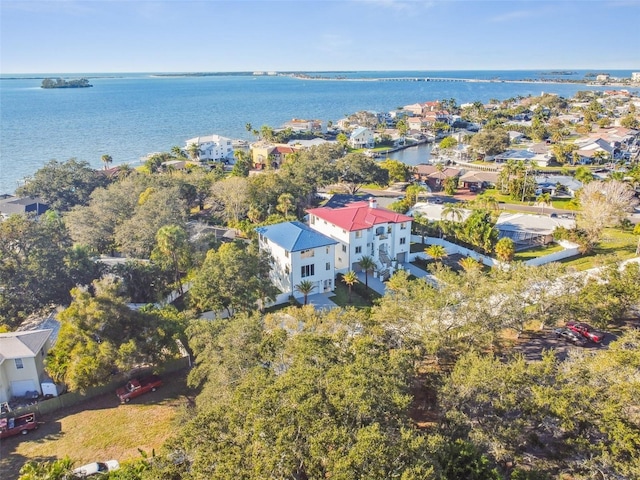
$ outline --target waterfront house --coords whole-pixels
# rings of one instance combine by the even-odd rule
[[[315,132],[320,133],[324,132],[323,127],[323,122],[319,120],[315,120],[297,119],[295,118],[290,121],[286,122],[283,126],[284,130],[288,128],[295,132]]]
[[[428,112],[433,112],[441,109],[441,103],[437,101],[428,101],[430,102],[417,103],[405,106],[401,109],[411,112],[414,116],[424,116]]]
[[[229,161],[233,160],[234,149],[233,148],[232,140],[229,138],[214,134],[212,135],[197,137],[187,140],[185,150],[189,151],[191,145],[195,145],[198,146],[199,152],[198,156],[200,160],[211,161]]]
[[[414,178],[427,184],[431,191],[438,191],[442,190],[445,180],[451,177],[460,177],[461,173],[461,170],[448,167],[444,168],[428,164],[420,164],[414,167]]]
[[[374,135],[373,131],[365,127],[358,127],[350,134],[349,141],[349,146],[354,149],[367,148],[374,148]]]
[[[372,198],[367,201],[351,203],[339,208],[333,208],[321,207],[308,210],[309,218],[309,227],[337,241],[335,252],[335,267],[337,272],[344,273],[350,270],[359,271],[359,260],[364,256],[372,256],[377,265],[377,271],[388,272],[395,262],[404,263],[408,261],[410,244],[411,226],[412,218],[383,208],[379,208],[376,199]]]
[[[493,157],[493,161],[496,163],[505,163],[509,160],[513,160],[517,162],[522,161],[526,164],[530,164],[534,162],[539,166],[547,166],[547,165],[551,159],[550,153],[537,153],[528,149],[526,150],[520,149],[518,150],[509,150]]]
[[[47,378],[44,369],[44,359],[52,345],[51,336],[53,330],[49,329],[23,331],[4,333],[0,333],[0,403],[7,402],[14,397],[24,397],[28,393],[37,392],[38,396],[42,394],[41,382]]]
[[[312,293],[330,292],[334,289],[335,267],[335,247],[338,242],[300,222],[292,221],[257,228],[260,249],[269,253],[271,257],[271,268],[270,277],[275,286],[284,294],[299,298],[305,296],[301,293],[296,291],[296,285],[303,281],[311,281],[315,287]]]

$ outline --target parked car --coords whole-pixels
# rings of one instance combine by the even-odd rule
[[[554,330],[555,336],[562,338],[566,341],[578,346],[583,346],[587,344],[587,340],[579,334],[567,328],[558,328]]]
[[[128,403],[131,399],[150,391],[154,392],[162,385],[162,381],[159,376],[155,375],[138,379],[132,379],[124,386],[117,389],[116,394],[122,403]]]
[[[0,418],[0,438],[6,438],[11,436],[20,434],[25,435],[30,431],[38,428],[38,425],[35,413],[29,413],[21,416],[9,418]]]
[[[82,466],[73,470],[73,474],[78,477],[87,477],[112,471],[119,469],[119,462],[116,460],[110,460],[105,462],[93,462]]]
[[[571,321],[566,323],[566,327],[574,332],[579,334],[591,341],[595,343],[600,343],[604,338],[605,334],[602,332],[595,329],[588,324],[583,322],[575,322]]]

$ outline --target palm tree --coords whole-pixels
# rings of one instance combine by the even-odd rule
[[[544,214],[544,207],[551,204],[551,197],[550,193],[541,193],[537,198],[537,202],[541,205],[542,209],[541,213]]]
[[[105,170],[107,169],[109,164],[112,163],[113,160],[111,156],[107,154],[103,154],[101,158],[102,162],[104,162],[105,166]]]
[[[362,256],[358,263],[363,270],[365,274],[365,284],[368,289],[368,275],[369,271],[375,269],[376,263],[373,257],[369,256]]]
[[[195,143],[191,143],[187,148],[187,151],[191,157],[193,161],[199,161],[200,149],[199,145]]]
[[[452,221],[458,221],[458,222],[462,221],[463,216],[463,212],[461,208],[455,203],[447,203],[443,208],[442,213],[442,217],[449,219]]]
[[[126,178],[134,173],[135,171],[128,163],[124,163],[118,166],[118,171],[117,176],[119,180]]]
[[[289,210],[290,210],[294,203],[295,199],[293,195],[289,193],[282,193],[278,198],[278,203],[276,209],[282,213],[286,218]]]
[[[495,211],[499,209],[499,203],[495,196],[484,193],[477,197],[477,201],[479,205],[482,208]]]
[[[171,153],[177,158],[184,158],[185,156],[183,151],[181,147],[176,145],[171,148]]]
[[[471,257],[466,257],[460,260],[459,260],[458,264],[467,272],[471,272],[479,270],[481,266],[480,262]]]
[[[302,280],[300,283],[295,286],[295,290],[298,292],[303,294],[304,298],[304,305],[307,305],[308,296],[315,288],[316,287],[314,283],[309,280]]]
[[[348,303],[352,303],[352,287],[357,281],[357,276],[355,272],[353,271],[348,271],[343,277],[343,281],[348,287]]]
[[[437,262],[441,262],[443,258],[447,258],[447,252],[445,247],[440,245],[431,245],[425,249],[425,253],[431,257]]]

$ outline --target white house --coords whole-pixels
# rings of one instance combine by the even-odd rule
[[[375,198],[368,201],[351,203],[339,208],[331,208],[323,207],[308,210],[309,216],[309,227],[337,241],[335,253],[335,262],[336,270],[340,273],[344,273],[350,270],[359,271],[359,260],[364,256],[372,256],[376,262],[378,270],[383,272],[392,266],[392,262],[405,263],[409,260],[411,226],[412,218],[383,208],[378,208]]]
[[[0,333],[0,403],[7,402],[13,397],[23,397],[28,392],[37,392],[40,396],[42,393],[41,382],[46,379],[44,368],[44,359],[51,346],[51,338],[52,330],[48,329],[24,331],[5,333]]]
[[[349,138],[349,144],[351,147],[356,149],[361,148],[374,148],[374,133],[369,129],[365,127],[357,127],[351,134]]]
[[[218,135],[213,134],[213,135],[197,137],[190,139],[186,141],[186,149],[188,152],[190,145],[196,144],[199,148],[199,160],[232,160],[234,152],[232,139]]]
[[[296,297],[303,297],[302,293],[296,291],[295,287],[303,280],[312,281],[315,287],[312,293],[320,293],[332,291],[334,287],[335,269],[334,261],[336,241],[312,229],[299,221],[281,223],[257,228],[260,249],[269,253],[272,258],[271,278],[274,284],[282,293],[292,295]]]

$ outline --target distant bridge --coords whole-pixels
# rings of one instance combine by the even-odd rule
[[[483,83],[498,82],[503,82],[503,80],[477,79],[462,78],[442,77],[397,77],[393,78],[378,78],[374,80],[379,81],[383,81],[387,82],[391,81],[404,82],[479,82]]]

